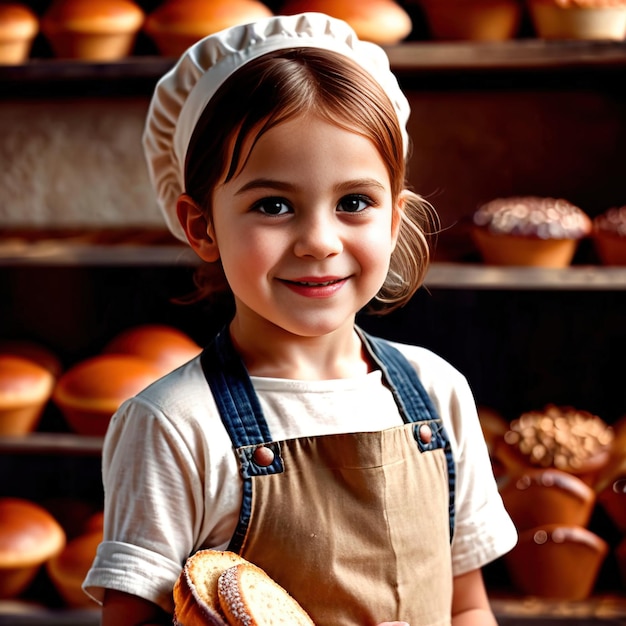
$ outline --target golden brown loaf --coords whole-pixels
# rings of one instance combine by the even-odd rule
[[[80,434],[99,436],[104,435],[111,417],[123,401],[133,396],[160,377],[161,372],[152,362],[133,355],[123,354],[100,354],[82,361],[67,370],[58,380],[52,396],[54,402],[61,410],[72,429]]]
[[[164,374],[169,372],[198,355],[202,348],[186,334],[176,328],[167,325],[157,324],[145,324],[126,329],[111,339],[103,349],[103,353],[112,353],[129,354],[144,358],[150,361]]]
[[[42,18],[41,25],[42,30],[50,42],[56,56],[97,61],[114,61],[130,54],[136,35],[140,30],[145,18],[143,10],[132,0],[55,0]]]
[[[373,42],[382,45],[390,45],[398,43],[407,37],[412,31],[412,22],[408,13],[394,0],[360,0],[356,2],[352,0],[286,0],[281,7],[281,13],[291,15],[309,11],[320,12],[345,21],[352,27],[360,39]]]
[[[102,540],[102,531],[97,531],[81,535],[70,540],[61,552],[50,559],[46,564],[46,569],[48,576],[67,606],[75,608],[88,607],[96,607],[95,602],[82,589],[82,583],[95,557],[98,546]]]
[[[0,354],[0,434],[7,435],[22,435],[34,430],[45,406],[51,396],[55,380],[53,374],[47,369],[32,360],[10,354]]]
[[[174,588],[174,625],[179,626],[254,626],[264,624],[283,624],[293,626],[313,626],[311,619],[294,599],[262,570],[231,551],[200,550],[188,558]]]
[[[25,3],[9,2],[0,3],[0,64],[21,64],[28,58],[32,43],[39,30],[39,21],[37,16]]]
[[[7,598],[17,596],[28,587],[42,564],[60,552],[65,545],[66,537],[62,527],[46,509],[35,503],[25,499],[4,497],[0,499],[0,598]]]
[[[144,31],[154,41],[162,55],[167,56],[178,57],[189,47],[205,36],[239,24],[243,24],[271,16],[271,10],[259,0],[173,0],[166,0],[149,14],[144,25]]]

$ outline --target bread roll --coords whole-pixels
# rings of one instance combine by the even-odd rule
[[[61,552],[50,559],[46,564],[46,571],[51,581],[66,605],[72,608],[96,607],[96,602],[82,590],[82,584],[89,570],[96,555],[97,549],[102,540],[102,531],[97,531],[78,536],[69,541]]]
[[[52,393],[55,381],[53,374],[48,370],[32,360],[10,354],[0,354],[0,435],[24,435],[34,430]]]
[[[0,498],[0,598],[10,598],[18,596],[30,585],[43,563],[60,552],[65,545],[66,537],[62,527],[48,511],[36,503],[24,499],[8,498]]]
[[[408,13],[394,0],[360,0],[356,2],[352,0],[286,0],[281,7],[281,13],[291,15],[309,11],[320,12],[345,21],[353,28],[360,39],[373,42],[382,45],[390,45],[398,43],[407,37],[412,31],[412,21]]]
[[[63,367],[60,359],[54,352],[38,342],[24,339],[5,339],[0,341],[0,354],[4,354],[18,356],[28,359],[37,363],[50,371],[56,379],[63,372]]]
[[[28,59],[33,41],[39,30],[39,21],[37,16],[25,3],[9,2],[0,3],[0,64],[21,64]]]
[[[115,353],[135,355],[150,361],[160,370],[163,375],[195,357],[201,352],[201,347],[186,334],[174,327],[158,324],[146,324],[133,327],[122,331],[106,344],[103,350],[104,353]]]
[[[126,57],[131,53],[135,38],[144,21],[144,12],[133,0],[55,0],[42,18],[41,26],[57,57],[97,61],[114,61]]]
[[[100,354],[82,361],[70,368],[59,378],[53,392],[52,399],[59,408],[73,431],[83,435],[104,436],[111,417],[123,401],[138,393],[161,376],[161,370],[150,361],[133,355],[123,354]]]
[[[208,2],[204,0],[166,0],[149,14],[144,25],[144,31],[155,43],[161,54],[165,56],[178,57],[189,47],[205,36],[233,26],[272,16],[272,11],[259,0],[213,0]]]

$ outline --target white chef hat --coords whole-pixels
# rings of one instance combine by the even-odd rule
[[[342,54],[354,61],[371,75],[386,92],[395,108],[403,135],[404,153],[408,151],[408,138],[406,126],[410,111],[409,104],[389,66],[389,60],[383,49],[376,44],[359,40],[352,28],[345,22],[321,13],[305,13],[291,16],[274,16],[251,23],[229,28],[201,39],[186,51],[171,70],[162,77],[157,84],[149,109],[143,137],[143,144],[151,180],[156,191],[158,202],[170,230],[178,238],[186,242],[186,236],[177,218],[176,205],[179,196],[184,190],[184,170],[186,153],[194,129],[206,105],[229,76],[246,63],[269,52],[295,47],[321,48]]]

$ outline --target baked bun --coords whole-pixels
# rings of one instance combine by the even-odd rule
[[[96,602],[82,590],[82,584],[91,566],[96,555],[97,549],[102,540],[102,531],[96,531],[88,534],[79,535],[68,542],[62,551],[47,562],[45,567],[50,580],[66,605],[72,608],[79,608],[96,607]]]
[[[235,553],[229,551],[201,550],[188,558],[174,587],[173,594],[175,606],[174,615],[174,626],[233,626],[242,625],[253,626],[270,623],[310,626],[314,624],[305,612],[291,596],[262,570]],[[265,617],[269,614],[270,620]]]
[[[583,600],[589,596],[593,590],[600,569],[608,553],[609,547],[604,540],[589,530],[582,527],[558,524],[549,524],[519,532],[518,543],[504,558],[513,585],[521,593],[533,596],[572,601]]]
[[[556,469],[530,469],[516,476],[507,476],[501,479],[499,485],[500,494],[507,510],[518,531],[522,531],[539,525],[556,523],[586,527],[590,519],[596,500],[595,491],[576,476]]]
[[[33,42],[39,30],[39,20],[37,16],[26,4],[14,2],[2,2],[0,6],[0,64],[21,64],[28,59]]]
[[[598,40],[614,40],[623,41],[626,35],[626,0],[528,0],[528,7],[531,19],[536,35],[541,38],[548,39]]]
[[[65,533],[60,525],[46,509],[35,503],[24,499],[4,497],[0,499],[0,598],[11,598],[20,595],[30,584],[43,564],[62,550],[66,541]]]
[[[41,25],[42,31],[49,41],[56,57],[96,61],[114,61],[124,58],[131,53],[137,33],[140,31],[145,16],[143,11],[133,0],[55,0],[42,18]]]
[[[612,208],[593,219],[593,230],[592,237],[596,251],[601,261],[605,265],[626,265],[626,206]]]
[[[218,594],[221,607],[231,626],[260,626],[264,624],[286,624],[290,626],[314,626],[313,622],[301,606],[279,585],[262,570],[251,563],[246,563],[233,566],[222,573],[218,580]]]
[[[55,381],[53,374],[41,365],[29,359],[9,354],[0,354],[0,435],[23,435],[35,430],[44,409],[51,396]]]
[[[103,349],[103,353],[111,353],[130,354],[149,360],[160,370],[163,375],[195,357],[201,352],[201,347],[186,334],[176,328],[170,326],[157,324],[146,324],[137,326],[124,330],[109,341]]]
[[[360,0],[356,2],[352,0],[286,0],[281,7],[281,14],[292,15],[307,12],[319,12],[347,22],[354,30],[360,39],[376,43],[380,45],[390,45],[398,43],[407,37],[412,31],[412,21],[408,13],[394,0]]]
[[[4,339],[0,341],[0,354],[19,356],[35,362],[51,372],[55,378],[59,377],[63,370],[62,362],[57,355],[51,350],[37,342],[24,339]]]
[[[147,16],[143,31],[152,39],[163,56],[178,57],[189,47],[204,37],[230,27],[273,16],[272,11],[259,0],[213,0],[209,2],[205,0],[166,0]]]
[[[559,407],[555,405],[548,405],[541,410],[526,412],[517,419],[512,421],[503,441],[496,449],[496,454],[511,475],[523,473],[529,468],[555,468],[576,475],[592,487],[599,473],[609,461],[612,442],[614,437],[612,429],[599,417],[586,411],[581,411],[571,407]]]
[[[582,210],[566,200],[531,196],[518,196],[495,199],[483,205],[474,213],[471,235],[484,261],[489,264],[498,265],[557,267],[566,267],[570,265],[579,241],[591,233],[591,220]]]
[[[122,402],[136,394],[160,377],[162,371],[150,361],[133,355],[123,354],[100,354],[80,362],[70,368],[59,378],[53,392],[52,399],[61,411],[72,430],[82,435],[103,436],[106,432],[110,419]]]
[[[440,40],[502,41],[514,38],[517,34],[521,23],[524,8],[522,0],[420,0],[420,4],[424,12],[432,39]]]

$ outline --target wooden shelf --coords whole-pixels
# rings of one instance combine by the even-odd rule
[[[500,626],[623,626],[626,619],[626,598],[617,596],[599,597],[577,602],[555,601],[536,598],[501,598],[496,596],[490,600]],[[47,609],[36,605],[30,605],[24,602],[0,601],[0,625],[13,626],[97,626],[100,622],[100,610]]]
[[[483,83],[506,80],[513,88],[525,86],[528,81],[543,83],[548,74],[546,85],[555,86],[554,75],[559,75],[569,82],[575,72],[577,82],[588,81],[596,85],[606,81],[606,73],[621,73],[626,70],[626,42],[612,41],[565,41],[528,38],[497,42],[458,42],[412,41],[386,48],[392,68],[402,81],[410,81],[412,89],[456,88],[465,83],[474,87]],[[50,58],[34,58],[21,65],[0,66],[0,82],[3,86],[1,99],[14,99],[22,97],[52,98],[70,96],[80,97],[110,95],[149,95],[158,79],[174,65],[175,59],[151,55],[137,55],[112,63],[99,63]]]
[[[101,455],[103,441],[103,437],[85,436],[69,433],[54,433],[36,432],[22,436],[6,436],[0,437],[0,454],[68,454],[85,456],[90,455]]]

